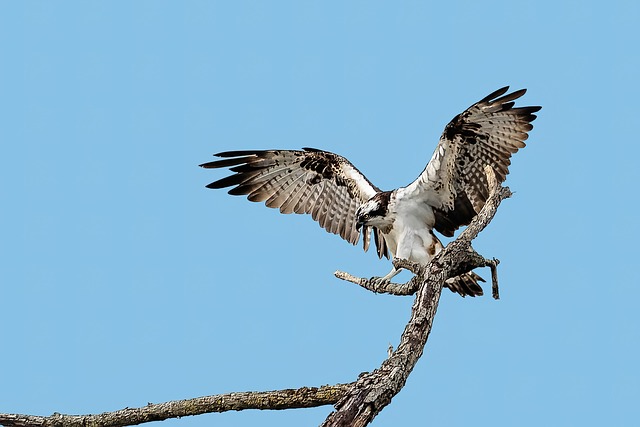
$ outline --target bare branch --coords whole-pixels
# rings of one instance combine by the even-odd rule
[[[149,422],[215,412],[237,411],[247,409],[284,409],[316,407],[336,403],[354,383],[328,386],[308,387],[262,392],[242,392],[208,396],[156,404],[151,404],[138,408],[129,408],[100,414],[80,415],[67,415],[55,413],[49,417],[14,414],[0,414],[0,425],[8,427],[109,427],[135,425]]]
[[[501,262],[495,258],[491,260],[486,260],[487,264],[491,268],[492,280],[492,296],[495,300],[499,300],[499,289],[498,284],[497,265]]]

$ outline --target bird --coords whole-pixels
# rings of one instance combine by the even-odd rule
[[[264,202],[267,207],[279,209],[282,214],[309,214],[321,227],[354,245],[362,238],[364,251],[369,249],[372,235],[378,257],[403,259],[425,266],[444,246],[433,230],[450,238],[458,228],[468,225],[484,206],[490,192],[484,166],[492,166],[499,184],[504,182],[508,173],[512,155],[524,146],[541,106],[515,107],[515,101],[526,93],[526,88],[508,93],[509,85],[493,92],[454,117],[446,126],[427,165],[415,180],[406,186],[389,191],[383,191],[366,178],[351,162],[341,155],[313,148],[228,151],[215,154],[218,160],[200,164],[205,169],[227,168],[233,173],[207,185],[211,189],[228,189],[230,195],[245,195],[251,202]],[[443,285],[462,296],[479,296],[484,293],[479,283],[485,280],[471,271],[447,280]],[[386,276],[370,278],[376,283],[388,282],[403,269],[394,266]]]

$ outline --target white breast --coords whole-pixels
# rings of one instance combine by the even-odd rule
[[[384,236],[387,244],[394,257],[406,259],[423,264],[429,263],[436,250],[442,247],[431,231],[435,222],[435,216],[432,208],[422,201],[418,202],[408,197],[404,197],[399,191],[390,208],[395,218],[392,229]]]

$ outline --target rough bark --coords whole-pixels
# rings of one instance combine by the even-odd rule
[[[385,282],[373,281],[369,279],[356,277],[346,272],[341,271],[337,271],[333,274],[338,278],[353,283],[357,284],[362,287],[375,293],[385,293],[400,296],[406,296],[415,294],[419,288],[420,282],[420,276],[415,276],[405,283],[404,284],[391,282],[389,281]]]
[[[123,426],[207,413],[249,409],[279,409],[302,408],[335,404],[335,409],[321,426],[366,426],[383,409],[402,388],[422,353],[430,333],[444,282],[448,279],[479,267],[491,267],[493,282],[493,297],[498,298],[497,266],[499,261],[486,259],[473,250],[470,243],[491,221],[501,201],[511,195],[510,189],[499,187],[492,169],[488,168],[487,173],[492,192],[484,207],[467,228],[426,266],[421,266],[402,260],[394,260],[395,266],[410,269],[416,276],[406,284],[390,284],[373,286],[368,280],[356,278],[345,273],[343,277],[372,291],[404,295],[416,294],[409,321],[404,330],[398,347],[394,352],[390,345],[390,356],[379,368],[370,373],[364,373],[354,383],[263,392],[246,392],[217,395],[150,405],[139,408],[127,408],[117,411],[91,415],[65,415],[56,413],[48,417],[16,414],[0,414],[0,425],[11,427],[68,427]]]
[[[306,408],[334,404],[354,383],[316,387],[309,387],[261,392],[243,392],[215,395],[148,405],[140,408],[127,408],[116,411],[99,414],[79,415],[67,415],[56,413],[50,416],[38,416],[15,414],[0,414],[0,425],[10,427],[98,427],[135,425],[149,422],[215,412],[238,411],[248,409],[281,409]]]

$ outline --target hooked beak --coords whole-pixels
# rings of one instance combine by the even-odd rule
[[[355,227],[358,232],[360,232],[362,228],[363,224],[364,226],[364,221],[360,218],[359,217],[356,221]]]

